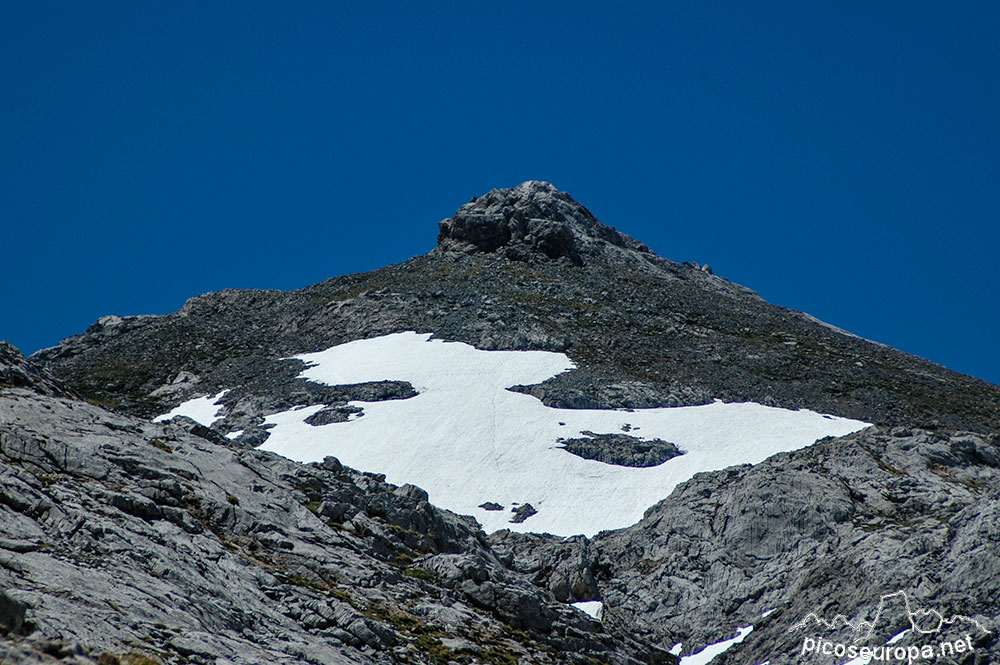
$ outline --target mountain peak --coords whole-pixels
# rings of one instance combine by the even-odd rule
[[[524,261],[533,255],[553,259],[565,258],[576,264],[583,264],[587,256],[601,255],[611,246],[640,253],[652,254],[647,246],[601,222],[584,206],[577,202],[567,193],[546,182],[530,180],[515,187],[494,189],[459,208],[454,216],[439,223],[438,248],[444,251],[458,251],[468,253],[501,251],[510,258]]]

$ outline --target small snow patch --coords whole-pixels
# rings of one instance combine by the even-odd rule
[[[910,631],[910,629],[906,629],[899,633],[898,633],[887,640],[886,645],[890,645],[894,644],[904,638]]]
[[[582,611],[597,620],[601,620],[603,609],[603,603],[600,601],[581,601],[579,602],[572,603],[572,606]]]
[[[224,390],[213,396],[205,396],[193,398],[182,403],[167,413],[153,418],[154,423],[168,421],[177,416],[183,416],[188,417],[202,425],[209,427],[220,418],[219,413],[221,409],[219,402],[230,390]]]
[[[680,665],[706,665],[717,656],[728,650],[732,646],[743,641],[744,638],[752,632],[753,625],[738,628],[738,634],[733,638],[709,645],[697,653],[687,656],[681,658]]]

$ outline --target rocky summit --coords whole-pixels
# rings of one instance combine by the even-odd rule
[[[0,663],[388,663],[526,665],[530,663],[734,665],[927,661],[983,665],[1000,659],[1000,388],[782,308],[696,264],[675,263],[597,219],[571,196],[546,183],[533,181],[477,196],[439,224],[437,248],[404,263],[291,291],[228,290],[194,297],[173,315],[104,317],[80,334],[28,357],[0,343]],[[592,519],[620,528],[567,531]]]
[[[493,190],[461,207],[453,217],[440,222],[438,245],[444,251],[455,250],[469,252],[501,252],[513,260],[526,260],[539,255],[552,259],[566,259],[577,265],[584,263],[584,257],[608,258],[616,254],[634,260],[636,254],[652,255],[651,251],[643,244],[601,223],[584,207],[549,183],[528,181],[512,189]]]

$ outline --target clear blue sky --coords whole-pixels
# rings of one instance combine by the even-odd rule
[[[194,294],[229,287],[297,288],[336,275],[398,262],[434,247],[437,222],[471,197],[492,188],[542,178],[568,191],[604,220],[675,260],[709,262],[718,274],[755,289],[773,303],[803,310],[848,330],[998,383],[1000,156],[1000,5],[994,2],[702,2],[643,3],[31,2],[0,5],[0,277],[0,335],[29,353],[82,330],[102,314],[169,313]]]

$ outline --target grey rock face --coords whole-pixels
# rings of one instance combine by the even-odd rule
[[[583,662],[585,653],[619,665],[676,661],[668,654],[603,629],[601,625],[558,602],[496,557],[474,520],[433,508],[420,487],[387,485],[381,476],[357,473],[331,458],[307,467],[267,453],[232,446],[216,433],[209,440],[192,434],[182,418],[163,425],[118,415],[84,402],[8,388],[0,398],[0,625],[0,654],[6,662],[101,662],[361,663],[380,662],[444,663],[459,658],[458,646],[478,655],[479,662],[505,663],[529,656],[535,662]]]
[[[509,522],[516,523],[522,523],[538,512],[530,503],[526,503],[511,509],[513,516]]]
[[[152,391],[149,396],[161,398],[168,397],[176,395],[187,396],[197,389],[197,387],[200,382],[200,378],[190,372],[185,371],[181,371],[168,383]]]
[[[596,376],[585,368],[569,372],[532,386],[517,385],[511,386],[510,390],[534,396],[548,406],[556,408],[595,409],[617,409],[652,408],[664,406],[685,406],[711,403],[713,394],[708,390],[684,385],[677,381],[667,379],[662,384],[657,386],[637,381],[612,381],[607,378]]]
[[[560,538],[544,534],[523,534],[503,530],[490,535],[490,543],[500,558],[512,568],[530,577],[537,586],[549,590],[556,599],[565,602],[596,600],[602,598],[594,575],[598,568],[598,554],[591,541],[583,536]]]

